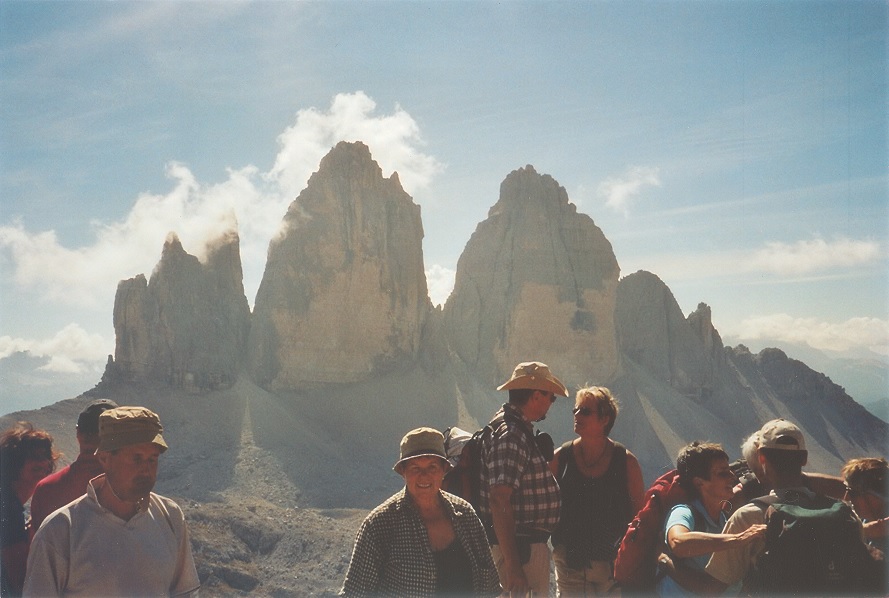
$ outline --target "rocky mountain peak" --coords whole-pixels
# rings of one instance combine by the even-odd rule
[[[549,363],[565,381],[580,382],[611,377],[619,364],[612,317],[619,268],[609,242],[588,215],[579,214],[564,190],[550,175],[539,175],[531,165],[511,172],[500,186],[500,198],[473,234],[458,262],[454,291],[443,309],[453,351],[491,384],[508,376],[517,362],[535,359]]]
[[[354,382],[417,357],[424,322],[431,307],[427,292],[422,249],[423,232],[419,207],[402,188],[395,174],[386,179],[364,143],[340,142],[327,154],[303,191],[290,206],[284,219],[284,234],[270,245],[266,269],[257,295],[249,347],[249,371],[260,384],[275,389],[294,388],[305,382]]]
[[[119,283],[115,299],[114,322],[116,336],[115,357],[106,367],[106,379],[129,381],[163,381],[175,387],[198,390],[228,387],[234,383],[242,366],[249,326],[249,307],[244,293],[238,234],[231,231],[209,243],[206,264],[185,251],[177,235],[170,233],[164,244],[160,260],[148,282],[142,274]]]

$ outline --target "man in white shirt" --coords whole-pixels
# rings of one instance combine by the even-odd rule
[[[196,594],[200,584],[193,559],[187,528],[182,511],[174,501],[152,492],[156,480],[159,456],[167,447],[158,415],[143,407],[121,407],[104,411],[99,418],[100,443],[96,453],[105,472],[89,482],[86,494],[51,514],[34,537],[29,555],[24,596],[110,596],[159,595],[180,596]]]

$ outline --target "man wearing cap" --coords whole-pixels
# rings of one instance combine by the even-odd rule
[[[99,444],[96,455],[105,473],[88,482],[86,494],[51,514],[35,535],[29,556],[24,596],[85,596],[186,595],[196,592],[200,585],[194,564],[187,528],[182,511],[174,501],[152,492],[156,479],[159,455],[167,449],[158,415],[143,407],[119,407],[104,411],[99,417]]]
[[[35,534],[40,525],[49,514],[84,494],[89,480],[104,472],[95,452],[99,444],[99,433],[98,422],[100,414],[106,410],[118,407],[116,403],[107,399],[93,400],[80,414],[76,426],[76,437],[79,447],[79,454],[74,462],[39,482],[31,499],[30,509],[32,520],[31,535]]]
[[[482,519],[488,526],[492,553],[504,591],[516,595],[525,595],[530,589],[534,594],[548,595],[550,584],[550,552],[547,542],[559,519],[561,503],[559,488],[546,461],[552,458],[551,442],[549,455],[544,455],[535,440],[533,422],[542,420],[557,396],[568,396],[567,388],[550,372],[549,366],[539,362],[525,362],[517,365],[510,379],[497,389],[509,391],[509,400],[495,415],[491,422],[492,434],[484,443],[481,469],[480,508]]]
[[[776,503],[793,504],[807,504],[818,496],[807,487],[802,470],[807,461],[807,453],[805,439],[801,431],[795,424],[783,419],[774,419],[763,425],[758,434],[759,445],[756,454],[764,485],[772,489],[769,495]],[[746,579],[753,570],[756,563],[765,548],[765,537],[739,547],[714,553],[704,570],[717,582],[711,590],[720,592]],[[723,531],[727,534],[742,532],[755,524],[765,523],[767,504],[757,501],[742,506],[730,517]]]

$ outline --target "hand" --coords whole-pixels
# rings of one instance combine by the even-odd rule
[[[506,578],[503,590],[503,595],[510,597],[520,597],[524,598],[530,590],[530,588],[522,566],[506,567]]]
[[[661,553],[658,558],[658,568],[664,570],[670,575],[675,572],[675,566],[670,556],[665,553]]]
[[[738,544],[745,544],[764,537],[766,529],[766,524],[756,524],[742,531],[735,535],[735,539]]]

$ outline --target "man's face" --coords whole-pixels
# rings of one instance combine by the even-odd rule
[[[124,447],[114,452],[102,452],[98,453],[106,474],[107,481],[120,499],[133,502],[148,496],[153,488],[156,481],[159,457],[161,452],[160,447],[152,443],[143,443]]]
[[[548,411],[557,398],[555,394],[551,392],[542,390],[535,390],[532,396],[532,400],[536,401],[535,405],[537,417],[533,421],[539,421],[545,418]]]

